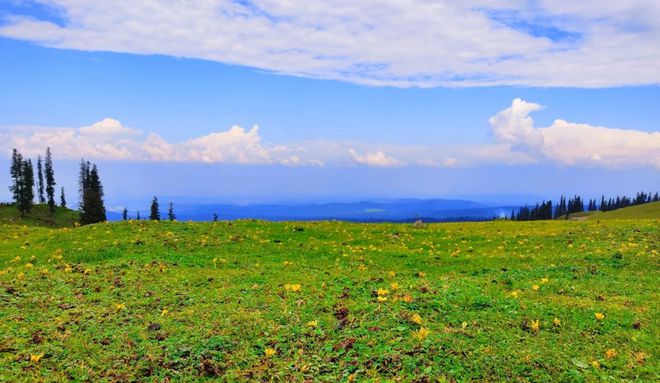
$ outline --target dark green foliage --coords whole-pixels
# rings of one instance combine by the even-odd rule
[[[37,182],[38,200],[40,204],[42,204],[46,202],[46,201],[44,193],[44,179],[42,162],[40,154],[38,157],[37,164]]]
[[[124,208],[122,212],[122,220],[126,221],[127,219],[128,221],[128,212],[126,208],[124,206]]]
[[[66,201],[65,196],[64,187],[61,187],[60,204],[60,205],[62,208],[66,208]]]
[[[598,209],[599,210],[604,212],[642,204],[647,203],[660,201],[660,196],[658,192],[653,195],[650,193],[638,192],[635,197],[618,196],[615,198],[610,198],[609,200],[605,200],[604,195],[601,199],[601,203]]]
[[[150,211],[150,220],[154,220],[159,221],[160,219],[159,205],[157,197],[154,196],[154,197],[151,204]]]
[[[173,208],[173,203],[171,202],[169,203],[168,216],[168,220],[173,221],[176,219]]]
[[[51,213],[54,212],[56,204],[54,195],[56,182],[55,182],[51,151],[49,146],[46,151],[45,161],[44,166],[44,172],[46,187],[47,202],[49,206]]]
[[[12,151],[12,158],[10,170],[10,174],[12,179],[12,183],[9,188],[12,193],[12,197],[22,216],[27,212],[29,212],[33,204],[34,196],[34,172],[31,160],[24,160],[21,154],[15,149]]]
[[[12,157],[10,170],[10,174],[12,179],[12,183],[9,188],[12,193],[12,198],[16,204],[19,204],[21,198],[23,179],[23,166],[22,168],[23,159],[22,155],[14,148],[12,153]]]
[[[564,218],[568,218],[570,214],[581,213],[585,211],[584,199],[577,195],[567,200],[562,195],[559,202],[553,210],[551,201],[544,201],[532,208],[525,206],[518,209],[518,212],[512,211],[511,219],[520,221],[539,220],[544,220]],[[653,202],[660,200],[660,196],[657,192],[652,197],[652,193],[638,192],[634,198],[630,198],[625,196],[613,198],[606,200],[604,196],[601,199],[600,205],[597,204],[596,199],[590,199],[588,203],[587,210],[591,212],[599,210],[604,211],[614,210],[636,205]]]
[[[34,196],[34,174],[32,162],[29,158],[28,160],[24,161],[22,165],[23,171],[23,186],[21,198],[19,202],[19,209],[23,212],[29,212],[33,204]]]
[[[106,212],[103,199],[104,194],[102,185],[98,173],[97,166],[82,160],[80,165],[79,184],[81,194],[80,211],[81,216],[80,221],[81,225],[89,224],[106,221]]]

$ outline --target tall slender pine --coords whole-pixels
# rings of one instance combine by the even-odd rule
[[[40,204],[42,204],[46,202],[45,196],[44,193],[44,179],[42,161],[41,157],[39,154],[37,161],[37,184],[38,200]]]
[[[154,197],[151,204],[150,211],[150,220],[154,220],[158,221],[161,219],[160,215],[158,199],[154,195]]]
[[[56,181],[55,182],[51,151],[49,146],[46,150],[45,160],[44,167],[44,173],[46,185],[46,189],[47,201],[51,215],[55,210],[56,205],[55,202],[55,195],[54,197]]]

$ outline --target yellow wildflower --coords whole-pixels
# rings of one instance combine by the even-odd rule
[[[33,264],[28,262],[29,263],[27,263],[24,265],[26,269],[27,267],[28,269],[33,267]]]
[[[402,297],[402,300],[407,303],[411,303],[414,300],[412,296],[408,294],[407,294]]]
[[[416,330],[413,334],[413,337],[419,340],[423,340],[428,337],[429,333],[430,335],[430,330],[424,327],[421,327],[417,332]]]
[[[125,308],[125,304],[121,303],[116,303],[114,307],[115,307],[116,311],[120,311],[124,309]]]
[[[545,277],[541,279],[541,283],[544,284],[548,283],[549,279],[546,277]]]
[[[410,321],[418,325],[421,325],[422,323],[422,319],[421,317],[417,312],[410,317]]]
[[[418,274],[418,277],[422,278],[426,276],[427,275],[423,272],[421,270]]]
[[[379,288],[377,291],[377,295],[380,296],[384,296],[389,294],[389,291],[385,289]]]
[[[595,360],[591,362],[591,364],[594,368],[598,369],[602,366],[601,365],[597,360]]]
[[[318,321],[316,320],[311,320],[306,323],[307,326],[313,328],[317,328],[318,326]]]
[[[288,283],[284,285],[284,287],[286,291],[299,292],[301,289],[301,285],[299,284],[288,284]]]
[[[605,358],[608,359],[614,359],[612,358],[616,357],[617,353],[615,349],[608,349],[605,354]]]
[[[394,291],[396,291],[399,287],[398,283],[396,282],[394,282],[390,284],[391,289]]]
[[[389,277],[393,277],[392,278],[396,276],[396,273],[393,271],[391,271],[388,273]]]
[[[162,316],[166,316],[164,315],[168,314],[168,310],[167,308],[163,308],[160,315]]]
[[[264,353],[266,358],[269,358],[275,355],[276,354],[276,350],[272,348],[269,347],[264,350]]]
[[[386,297],[382,296],[378,296],[377,299],[378,302],[381,303],[385,302],[389,299]]]
[[[606,316],[602,313],[598,312],[594,314],[596,319],[596,320],[600,321],[604,319],[605,317]]]
[[[539,320],[531,321],[530,328],[532,332],[537,333],[540,329],[540,322]]]
[[[556,328],[557,327],[561,326],[561,320],[555,317],[553,320],[553,324]]]
[[[44,355],[43,353],[41,354],[31,354],[30,358],[30,362],[33,363],[38,363],[40,360]]]
[[[537,285],[533,285],[532,288],[533,291],[538,291],[540,287]]]
[[[519,294],[518,291],[513,291],[509,294],[514,298],[517,298]]]

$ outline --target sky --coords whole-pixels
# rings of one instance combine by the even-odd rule
[[[612,195],[660,188],[660,4],[653,1],[585,1],[572,3],[549,1],[361,1],[205,0],[181,2],[165,1],[7,0],[0,2],[0,165],[5,167],[13,147],[32,158],[52,147],[58,183],[73,194],[76,189],[77,162],[83,157],[98,164],[109,204],[119,206],[159,195],[171,198],[198,197],[221,202],[253,202],[409,198],[555,198],[560,194]],[[8,188],[1,188],[0,200],[10,199]],[[9,186],[8,170],[0,180]]]

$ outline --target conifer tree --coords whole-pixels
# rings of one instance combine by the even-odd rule
[[[137,222],[138,221],[142,220],[141,219],[140,214],[138,209],[136,217]]]
[[[80,210],[81,216],[80,220],[82,225],[106,221],[106,212],[103,199],[104,194],[102,185],[98,173],[97,166],[83,160],[80,165],[79,184],[81,195]]]
[[[55,182],[51,151],[49,146],[46,151],[44,166],[44,173],[46,185],[46,189],[47,201],[51,215],[55,209],[55,199],[54,195],[56,182]]]
[[[125,206],[122,212],[122,220],[126,221],[127,219],[128,221],[128,212]]]
[[[159,221],[160,219],[159,205],[157,197],[154,196],[154,197],[151,204],[150,213],[150,220],[154,220]]]
[[[12,153],[12,157],[10,170],[10,174],[12,179],[12,183],[9,188],[12,193],[12,197],[17,206],[20,206],[20,202],[22,193],[23,185],[23,158],[21,154],[14,148]]]
[[[65,187],[61,187],[60,201],[60,205],[62,208],[66,208],[67,207],[66,202],[64,188]]]
[[[40,204],[42,204],[46,202],[44,194],[44,182],[43,169],[41,157],[39,154],[37,161],[37,182],[38,200]]]
[[[176,219],[173,208],[173,203],[171,202],[169,203],[168,216],[168,220],[173,221]]]
[[[23,176],[21,190],[21,194],[19,202],[19,209],[22,215],[26,212],[30,211],[33,204],[34,196],[34,172],[32,163],[30,159],[22,162],[22,172]]]

